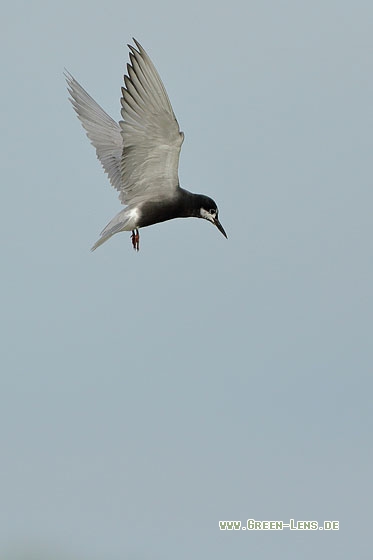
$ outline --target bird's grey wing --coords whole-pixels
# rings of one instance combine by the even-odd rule
[[[178,173],[179,156],[184,136],[180,129],[164,86],[152,62],[140,44],[134,40],[137,49],[130,45],[130,62],[127,66],[128,75],[124,76],[125,87],[122,87],[121,110],[122,120],[120,124],[123,141],[123,151],[121,163],[122,185],[120,196],[122,203],[128,204],[141,199],[171,197],[179,186]]]
[[[97,156],[109,178],[110,182],[117,190],[121,190],[122,186],[121,173],[121,160],[123,148],[123,142],[119,125],[103,110],[74,78],[71,74],[65,71],[65,76],[68,86],[68,90],[71,96],[70,100],[93,146],[95,147]]]

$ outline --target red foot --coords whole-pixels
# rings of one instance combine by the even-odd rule
[[[139,241],[140,237],[138,229],[136,229],[132,231],[132,233],[131,238],[133,247],[135,251],[139,251]]]

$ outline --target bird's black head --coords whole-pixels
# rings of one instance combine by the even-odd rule
[[[199,217],[207,220],[214,224],[227,239],[226,233],[218,218],[218,209],[215,201],[208,197],[200,194],[199,200],[200,204],[199,211]]]

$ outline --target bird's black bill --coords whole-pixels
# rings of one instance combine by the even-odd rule
[[[215,217],[214,222],[215,225],[224,236],[226,239],[227,237],[227,235],[223,227],[217,218],[216,219]]]

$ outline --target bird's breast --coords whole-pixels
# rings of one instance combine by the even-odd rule
[[[168,201],[149,201],[143,204],[141,208],[141,215],[139,227],[145,227],[180,217],[184,217],[182,213],[182,208],[177,200],[172,200]]]

